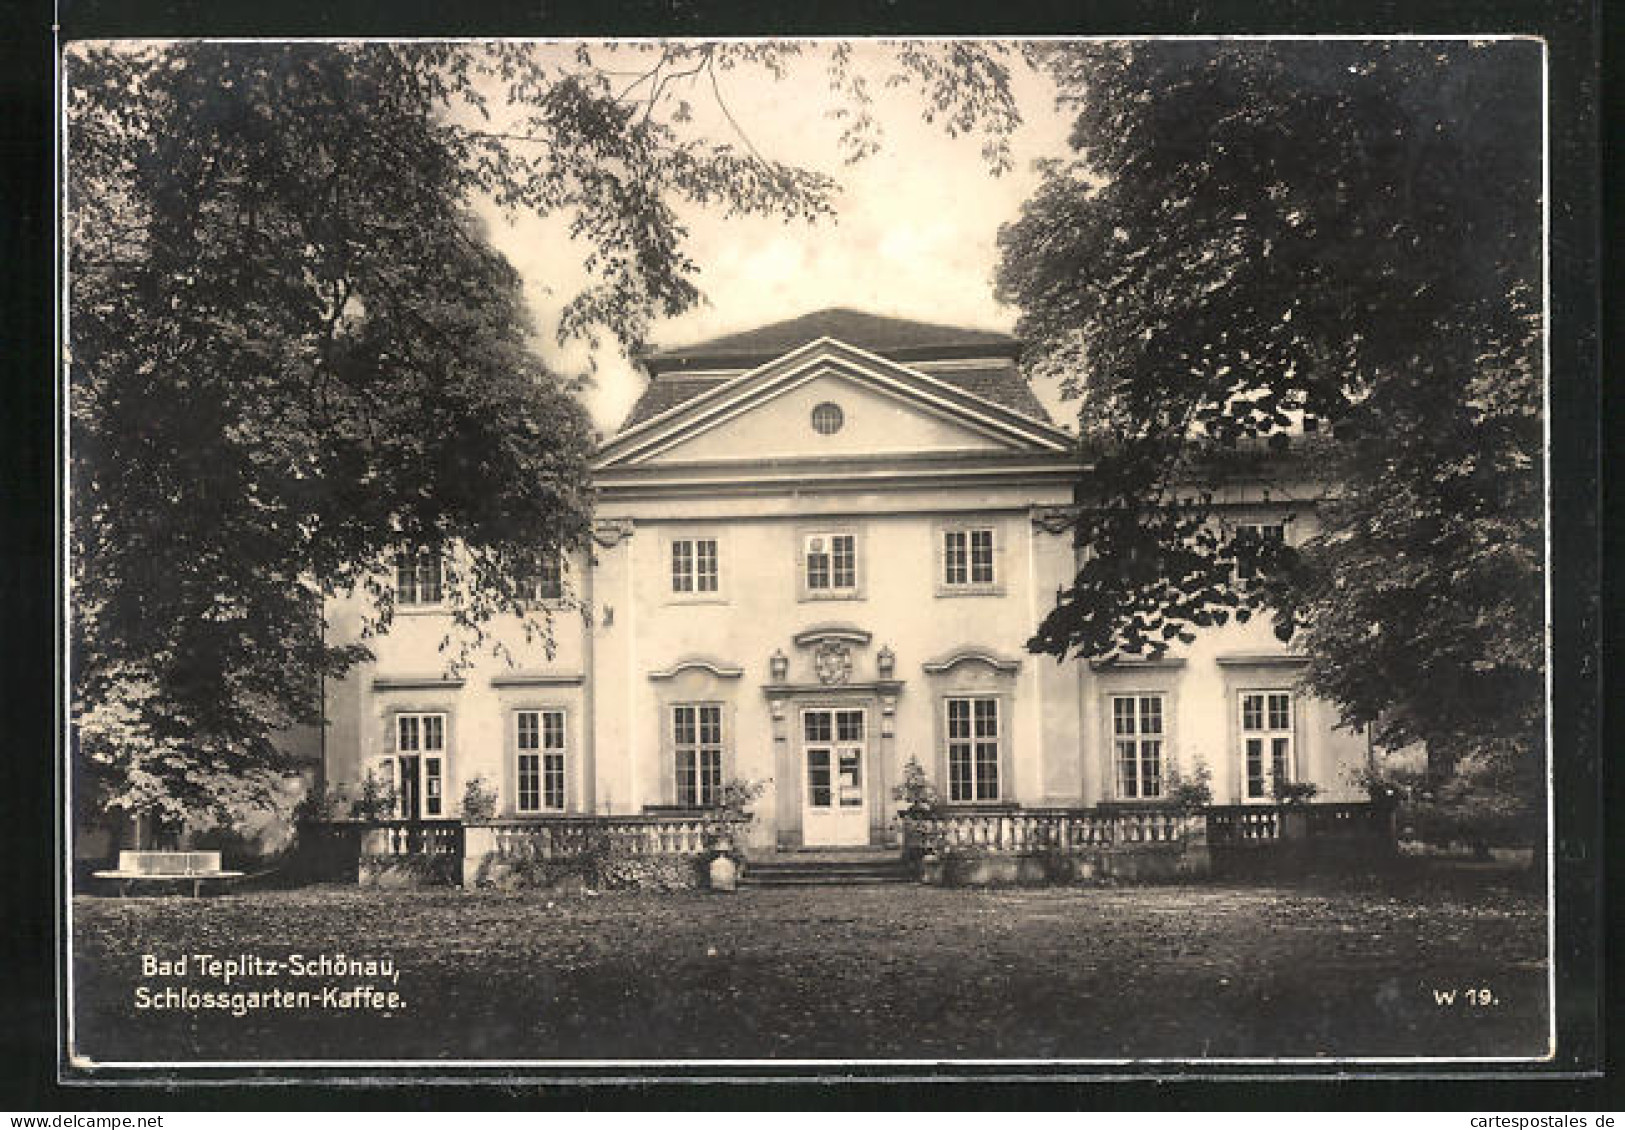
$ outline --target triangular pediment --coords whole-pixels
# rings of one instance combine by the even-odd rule
[[[750,371],[724,381],[613,438],[599,454],[599,468],[740,461],[967,454],[1056,454],[1070,450],[1072,438],[1052,425],[976,395],[922,371],[830,339],[820,339]],[[821,405],[834,405],[840,423],[832,430],[815,426],[813,413]]]

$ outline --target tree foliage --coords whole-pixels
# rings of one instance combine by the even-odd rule
[[[589,522],[592,431],[568,381],[540,365],[517,273],[489,244],[472,208],[482,198],[507,209],[568,216],[569,257],[584,248],[588,285],[564,307],[559,333],[639,345],[652,318],[685,312],[701,297],[681,215],[696,206],[807,221],[829,214],[837,185],[826,175],[765,158],[739,127],[722,94],[728,72],[745,67],[780,74],[801,49],[753,44],[622,45],[607,63],[591,48],[543,51],[524,44],[182,44],[73,46],[66,54],[72,689],[79,768],[98,780],[103,803],[180,819],[265,796],[286,767],[277,736],[319,718],[319,677],[337,675],[368,654],[364,643],[333,646],[323,632],[323,597],[358,588],[374,597],[368,632],[387,628],[392,610],[387,568],[397,551],[447,554],[447,598],[466,641],[481,642],[492,616],[515,614],[546,642],[548,626],[524,605],[518,579],[535,557],[584,542]],[[896,51],[894,76],[955,130],[979,133],[996,158],[1014,117],[1002,66],[991,54]],[[876,130],[851,59],[834,59],[829,82],[847,104],[848,150],[857,157]],[[734,128],[719,138],[688,126],[696,98],[707,97]]]
[[[1423,740],[1436,749],[1540,748],[1542,664],[1540,290],[1540,55],[1534,43],[1165,43],[1049,49],[1043,59],[1076,109],[1072,160],[1053,162],[1019,220],[1001,232],[1000,296],[1018,305],[1032,366],[1061,374],[1067,393],[1082,399],[1082,425],[1093,464],[1075,533],[1086,560],[1030,646],[1052,654],[1161,651],[1196,628],[1270,611],[1282,638],[1297,636],[1311,657],[1307,683],[1388,746]],[[1234,537],[1215,518],[1225,485],[1245,481],[1288,510],[1319,495],[1320,534],[1292,547]],[[1292,436],[1305,412],[1323,425],[1315,437]]]

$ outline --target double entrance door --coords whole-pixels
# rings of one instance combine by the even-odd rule
[[[809,846],[835,846],[864,845],[869,842],[869,777],[868,710],[864,707],[802,707],[800,713],[803,820],[803,842]]]

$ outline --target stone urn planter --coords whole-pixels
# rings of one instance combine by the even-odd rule
[[[708,877],[710,890],[730,892],[737,890],[738,867],[731,855],[718,853],[711,861],[708,867]]]

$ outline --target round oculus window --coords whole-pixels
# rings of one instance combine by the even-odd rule
[[[830,402],[822,402],[812,409],[811,422],[815,431],[823,435],[830,435],[839,431],[844,423],[844,414],[839,406]]]

